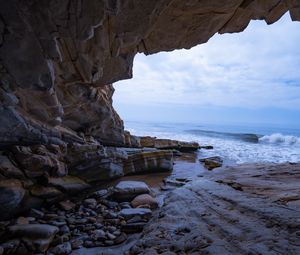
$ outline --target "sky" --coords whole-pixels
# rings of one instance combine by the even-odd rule
[[[268,26],[264,21],[252,21],[243,33],[216,35],[205,44],[199,45],[188,50],[178,50],[146,56],[139,53],[134,60],[133,73],[133,79],[115,82],[114,106],[124,121],[145,121],[166,122],[248,124],[275,125],[285,127],[300,127],[300,22],[292,22],[288,13],[276,23]]]

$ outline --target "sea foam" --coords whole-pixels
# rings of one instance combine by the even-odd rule
[[[259,138],[259,142],[263,143],[276,144],[294,145],[300,145],[300,137],[289,135],[284,135],[280,133],[273,133],[275,134],[268,135],[262,136],[264,137]]]

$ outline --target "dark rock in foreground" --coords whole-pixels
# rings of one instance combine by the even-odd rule
[[[16,239],[21,240],[29,247],[30,251],[37,252],[44,252],[47,250],[55,235],[59,230],[57,227],[49,225],[43,224],[27,224],[23,225],[18,225],[12,226],[8,228],[8,234],[11,239]]]
[[[148,185],[143,182],[137,181],[120,181],[114,188],[114,190],[112,196],[115,200],[122,201],[129,201],[133,200],[136,196],[147,193],[150,193],[150,189],[149,189]]]
[[[205,167],[209,170],[213,170],[215,168],[221,167],[223,163],[223,159],[221,157],[215,156],[216,157],[211,157],[198,160],[203,163]]]

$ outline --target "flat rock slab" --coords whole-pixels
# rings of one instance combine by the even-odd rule
[[[48,180],[48,184],[60,189],[69,194],[74,194],[82,191],[90,187],[90,185],[86,183],[86,182],[77,177],[73,176],[67,176],[58,178],[54,177],[49,177]]]
[[[112,195],[115,200],[120,201],[130,201],[140,194],[146,194],[150,193],[150,189],[146,183],[138,181],[120,181],[115,187]]]
[[[150,224],[146,225],[140,238],[130,251],[134,254],[146,254],[150,250],[153,255],[160,254],[162,250],[166,252],[176,252],[176,254],[199,254],[226,255],[237,254],[241,255],[256,254],[268,255],[287,254],[300,254],[300,237],[299,233],[300,225],[300,206],[296,204],[300,199],[299,195],[300,187],[300,164],[296,165],[284,164],[278,165],[264,164],[249,164],[223,169],[211,173],[205,178],[201,178],[188,184],[181,188],[175,189],[166,196],[165,203],[158,217],[153,217]]]
[[[146,208],[132,208],[128,209],[122,209],[120,212],[120,216],[121,216],[128,220],[136,216],[139,216],[143,218],[150,218],[152,214],[152,211],[150,209]]]

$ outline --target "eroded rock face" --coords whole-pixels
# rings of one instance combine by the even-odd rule
[[[290,0],[273,0],[269,1],[259,0],[248,1],[238,0],[223,1],[169,0],[148,1],[128,0],[102,0],[80,1],[76,0],[24,1],[18,0],[10,1],[0,0],[0,114],[1,118],[0,137],[0,145],[59,144],[63,141],[85,143],[79,132],[92,135],[104,143],[112,145],[125,143],[124,136],[123,123],[112,107],[111,97],[113,90],[111,83],[122,79],[131,78],[133,59],[137,52],[149,54],[183,48],[188,48],[205,42],[216,33],[240,32],[247,26],[251,19],[263,19],[269,24],[276,21],[289,9],[292,20],[300,20],[300,1]]]
[[[64,194],[79,191],[88,186],[87,182],[109,179],[128,173],[136,173],[158,169],[172,170],[172,151],[144,152],[128,155],[108,146],[146,147],[147,141],[143,144],[143,139],[125,132],[122,121],[112,106],[113,82],[123,79],[131,78],[133,61],[136,53],[152,54],[158,52],[191,47],[205,42],[216,33],[235,32],[242,31],[252,19],[263,19],[269,24],[273,23],[289,10],[293,20],[300,20],[300,2],[295,0],[255,0],[251,1],[235,0],[226,1],[168,0],[147,1],[129,0],[34,0],[30,1],[16,0],[7,1],[0,0],[0,149],[6,151],[0,158],[0,181],[5,183],[0,188],[5,190],[0,199],[8,208],[7,212],[15,211],[19,208],[31,208],[44,201],[51,201]],[[197,144],[181,144],[168,140],[149,139],[155,148],[198,148]],[[6,218],[5,213],[0,216]]]

